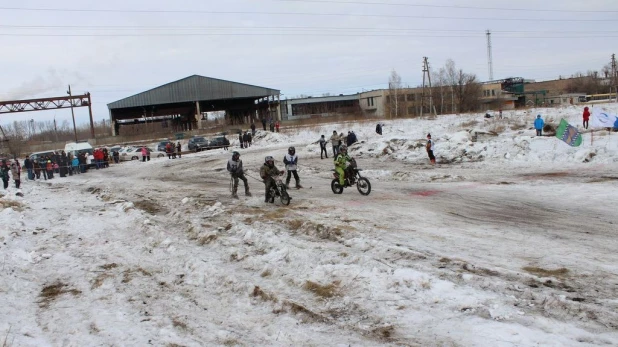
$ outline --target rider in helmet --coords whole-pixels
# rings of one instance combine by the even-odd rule
[[[339,176],[339,182],[341,186],[345,186],[345,174],[347,167],[347,163],[351,161],[351,159],[347,153],[347,146],[342,144],[339,148],[339,152],[336,157],[334,162],[335,164],[335,170]]]
[[[232,196],[235,198],[238,198],[237,194],[237,190],[239,181],[239,179],[243,180],[244,185],[245,189],[245,196],[251,196],[249,189],[247,178],[244,175],[243,167],[240,158],[240,153],[234,150],[232,157],[227,164],[227,169],[230,173],[233,180]]]
[[[286,167],[287,173],[286,183],[286,187],[289,188],[289,183],[293,173],[296,183],[296,188],[298,189],[303,187],[300,184],[300,180],[297,171],[297,167],[298,157],[295,153],[295,147],[289,147],[288,152],[284,157],[283,161]]]
[[[278,176],[283,174],[284,172],[277,169],[274,164],[274,158],[271,156],[266,156],[264,165],[260,168],[260,177],[264,180],[265,188],[265,202],[269,202],[270,198],[269,193],[271,186],[274,186],[276,191],[276,183],[273,177]]]

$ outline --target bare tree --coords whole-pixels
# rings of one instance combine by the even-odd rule
[[[460,69],[457,76],[457,83],[455,87],[455,91],[459,112],[468,112],[477,110],[480,106],[481,87],[476,79],[476,75],[465,73]]]
[[[401,82],[401,78],[394,69],[393,69],[389,78],[389,109],[390,117],[399,117],[400,113],[400,98],[402,86]]]
[[[454,88],[457,83],[457,71],[455,63],[452,59],[448,59],[445,64],[445,73],[446,83],[450,86],[451,98],[451,113],[456,113],[455,102],[455,93]]]

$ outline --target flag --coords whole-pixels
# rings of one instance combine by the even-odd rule
[[[582,141],[582,137],[578,130],[574,127],[569,124],[566,120],[562,119],[556,132],[556,137],[560,139],[569,145],[575,147],[581,145]]]
[[[618,128],[618,116],[607,111],[600,107],[593,107],[590,122],[590,127],[597,128]]]

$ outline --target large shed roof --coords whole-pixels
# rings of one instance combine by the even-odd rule
[[[279,90],[212,78],[198,75],[193,75],[120,100],[108,104],[108,109],[114,109],[155,105],[179,103],[212,100],[219,100],[243,98],[258,98],[280,94]]]

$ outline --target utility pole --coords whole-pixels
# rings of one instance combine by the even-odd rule
[[[436,114],[433,104],[432,93],[432,88],[430,70],[428,61],[428,57],[423,57],[423,83],[422,87],[421,106],[421,118],[423,115],[423,111],[425,95],[426,81],[427,77],[429,92],[429,113]]]
[[[74,129],[74,133],[75,141],[77,144],[77,136],[75,119],[73,106],[73,102],[74,101],[70,100],[71,110],[73,123]],[[70,96],[72,96],[71,91],[71,87],[69,84],[67,94]]]
[[[486,30],[487,42],[487,52],[488,60],[489,80],[493,82],[494,77],[493,76],[493,66],[492,49],[491,38],[491,34],[490,30]]]
[[[616,54],[612,54],[612,76],[614,84],[614,91],[616,94],[616,102],[618,102],[618,66],[616,66]]]

